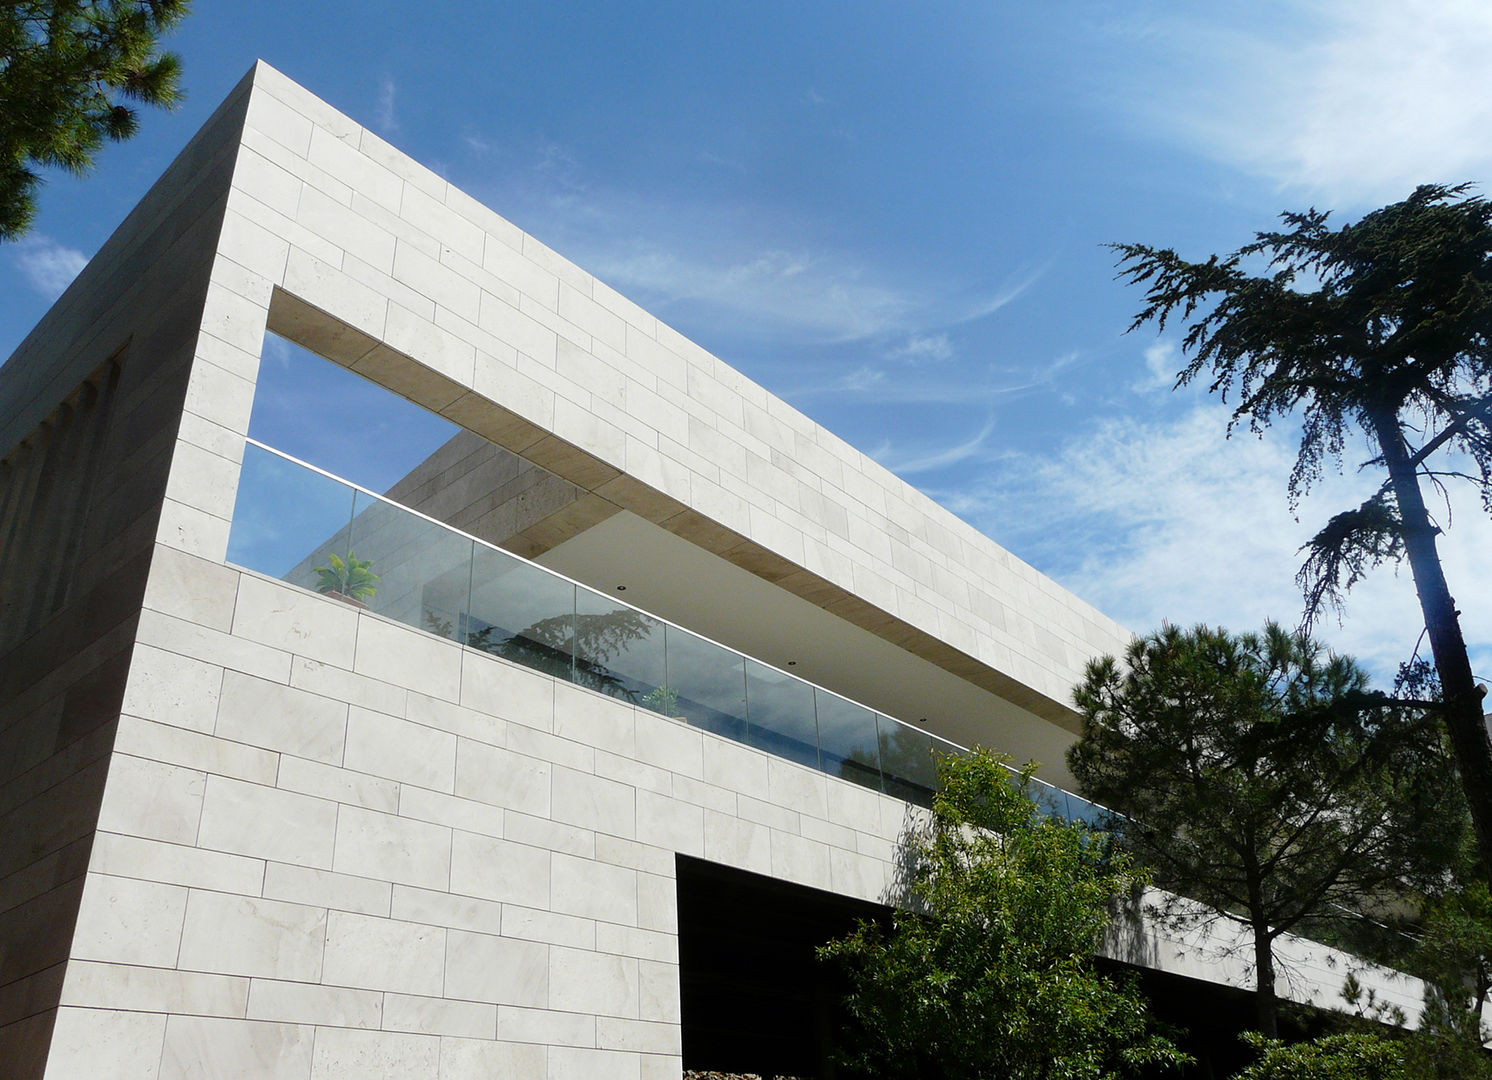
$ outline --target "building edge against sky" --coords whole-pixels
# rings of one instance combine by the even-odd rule
[[[678,1076],[681,1042],[677,857],[686,856],[867,902],[891,897],[907,803],[227,562],[228,546],[266,330],[345,366],[550,472],[576,494],[520,552],[598,590],[626,581],[629,602],[951,740],[1059,764],[1076,724],[1067,696],[1089,656],[1123,648],[1129,633],[693,343],[261,62],[231,95],[0,372],[0,814],[0,1056],[21,1076],[379,1075]],[[1206,935],[1182,942],[1151,928],[1114,947],[1138,963],[1228,986],[1248,985],[1245,961]],[[1343,959],[1298,942],[1291,997],[1336,1002]],[[1381,992],[1415,1009],[1416,985],[1382,976]]]

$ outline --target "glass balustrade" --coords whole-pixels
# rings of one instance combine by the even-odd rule
[[[229,543],[229,561],[760,749],[919,805],[929,806],[935,791],[938,757],[966,750],[664,621],[250,440],[246,448]],[[1029,787],[1042,814],[1099,825],[1108,811],[1034,778]]]

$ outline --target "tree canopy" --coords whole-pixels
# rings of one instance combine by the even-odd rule
[[[1363,434],[1369,448],[1365,466],[1385,473],[1382,485],[1360,505],[1333,516],[1307,546],[1299,580],[1306,597],[1306,626],[1374,566],[1408,559],[1443,695],[1442,714],[1475,826],[1483,868],[1492,874],[1492,748],[1456,605],[1438,558],[1436,538],[1449,516],[1432,514],[1424,491],[1441,492],[1446,481],[1469,481],[1492,512],[1492,205],[1463,186],[1428,185],[1356,222],[1333,230],[1326,212],[1285,213],[1281,231],[1264,232],[1232,254],[1191,263],[1169,249],[1118,243],[1120,275],[1146,287],[1146,302],[1130,329],[1152,321],[1162,330],[1173,316],[1189,322],[1182,344],[1189,360],[1178,376],[1178,386],[1208,374],[1212,391],[1237,395],[1233,419],[1257,431],[1285,416],[1300,416],[1302,438],[1289,489],[1292,505],[1329,464],[1343,457],[1351,433]]]
[[[186,15],[190,0],[15,0],[0,7],[0,241],[13,240],[25,232],[34,219],[39,178],[36,168],[54,167],[82,173],[91,165],[104,139],[125,140],[137,132],[139,119],[134,105],[172,106],[180,97],[180,63],[176,55],[158,50],[158,39]]]
[[[1367,675],[1349,658],[1329,654],[1305,635],[1268,623],[1261,634],[1236,635],[1203,626],[1185,631],[1170,625],[1132,643],[1122,662],[1109,655],[1091,662],[1073,696],[1084,721],[1081,737],[1069,750],[1068,763],[1083,793],[1126,817],[1115,824],[1123,845],[1154,870],[1158,885],[1208,905],[1220,917],[1247,925],[1254,937],[1259,1027],[1272,1036],[1277,1028],[1273,942],[1308,919],[1332,918],[1373,909],[1417,884],[1437,884],[1456,855],[1463,805],[1445,781],[1447,766],[1420,710],[1401,707],[1367,691]]]
[[[1096,971],[1093,961],[1110,920],[1110,902],[1136,881],[1128,858],[1111,848],[1104,836],[1063,822],[1040,819],[1025,786],[1031,771],[1016,775],[999,756],[977,752],[940,763],[940,785],[927,831],[910,842],[912,876],[908,906],[896,912],[889,928],[871,922],[820,952],[844,964],[853,988],[846,1002],[854,1024],[846,1066],[853,1075],[928,1080],[935,1078],[1115,1078],[1183,1062],[1184,1056],[1152,1028],[1143,998],[1126,984]]]

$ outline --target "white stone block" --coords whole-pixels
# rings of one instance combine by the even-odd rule
[[[206,774],[200,771],[119,754],[111,762],[99,816],[100,830],[175,843],[192,844],[197,838],[207,779]]]
[[[183,914],[187,905],[187,889],[176,886],[89,873],[82,896],[71,953],[76,958],[114,963],[167,967],[174,966],[182,934]]]
[[[327,984],[398,992],[420,996],[442,996],[445,961],[445,929],[419,924],[333,911],[328,913],[323,981]]]
[[[58,1009],[47,1060],[46,1080],[68,1080],[75,1077],[86,1077],[90,1080],[156,1080],[160,1063],[167,1016],[157,1013],[72,1007]]]
[[[355,673],[369,676],[448,701],[456,701],[460,695],[461,681],[462,649],[458,644],[367,614],[360,616],[357,637],[357,653],[353,667]]]
[[[424,888],[448,888],[450,881],[451,832],[448,828],[354,807],[342,806],[338,815],[333,869],[337,872],[372,878],[376,877]]]
[[[199,1015],[244,1017],[249,991],[248,978],[109,963],[88,962],[74,958],[68,962],[60,1004],[103,1009],[130,1009],[145,1012],[189,1012]]]
[[[125,713],[200,731],[212,731],[223,674],[221,667],[147,645],[136,644],[122,706]]]
[[[636,1018],[638,1008],[638,971],[636,958],[554,947],[551,951],[549,970],[549,1004],[554,1009],[605,1016]]]
[[[640,1080],[640,1055],[634,1053],[558,1046],[550,1046],[548,1080],[593,1080],[598,1077],[606,1077],[610,1080]]]
[[[552,813],[555,820],[580,827],[623,837],[635,836],[636,793],[633,787],[560,766],[552,768]]]
[[[452,842],[450,891],[458,894],[542,908],[549,908],[551,852],[491,837],[456,831]]]
[[[397,811],[400,803],[400,785],[394,781],[286,754],[281,757],[277,786],[283,789],[364,808],[392,813]]]
[[[179,964],[183,969],[298,981],[314,982],[320,978],[327,914],[323,909],[258,898],[194,890],[188,903],[182,936]]]
[[[279,756],[274,753],[193,731],[126,715],[121,717],[115,743],[116,752],[154,760],[258,783],[273,784],[278,768]]]
[[[455,795],[528,814],[547,815],[550,809],[551,767],[548,762],[466,739],[460,739],[458,743],[455,785]]]
[[[251,574],[242,574],[232,628],[236,635],[276,647],[310,659],[345,669],[352,668],[356,640],[357,612],[348,606],[284,584],[269,581]]]
[[[583,1047],[595,1047],[595,1017],[587,1015],[507,1006],[498,1006],[498,1039],[544,1045],[563,1045]]]
[[[457,1037],[467,1040],[490,1040],[495,1037],[497,1008],[493,1004],[386,993],[383,997],[384,1002],[382,1026],[384,1030]],[[446,1065],[444,1053],[442,1069],[453,1067]]]
[[[96,872],[226,892],[257,893],[264,879],[265,863],[261,860],[133,836],[100,831],[95,834],[89,867]]]
[[[696,805],[646,791],[638,791],[637,796],[637,836],[640,841],[687,855],[702,856],[704,847],[704,810]]]
[[[463,1000],[532,1007],[542,1007],[549,1003],[552,965],[550,947],[543,944],[502,937],[452,930],[447,932],[445,996]]]
[[[244,855],[325,868],[331,868],[337,815],[337,803],[216,776],[209,777],[197,842],[204,847]]]
[[[629,925],[637,925],[637,871],[562,854],[556,852],[553,857],[551,880],[551,909],[558,912]]]
[[[447,1037],[441,1040],[440,1068],[442,1077],[482,1077],[502,1080],[545,1076],[547,1049],[542,1045]]]
[[[408,784],[445,792],[453,791],[455,774],[456,736],[374,711],[352,706],[348,717],[345,767]]]
[[[391,916],[396,919],[481,933],[498,934],[505,932],[505,906],[499,902],[451,893],[443,890],[426,890],[404,885],[395,885],[393,889]]]
[[[314,868],[270,861],[265,868],[263,891],[265,897],[306,905],[378,916],[390,916],[392,884],[385,880],[355,877]]]
[[[323,986],[311,983],[256,978],[251,981],[246,1014],[249,1019],[321,1025],[345,1028],[377,1029],[382,1026],[384,995],[380,992]]]
[[[159,1080],[202,1080],[207,1077],[236,1080],[306,1080],[310,1073],[314,1028],[303,1025],[220,1019],[176,1015],[169,1018],[160,1063]]]

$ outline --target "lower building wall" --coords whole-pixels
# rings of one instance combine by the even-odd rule
[[[283,583],[159,547],[147,594],[46,1072],[47,1077],[368,1076],[678,1077],[681,1067],[675,854],[682,853],[867,900],[886,897],[906,804]]]

